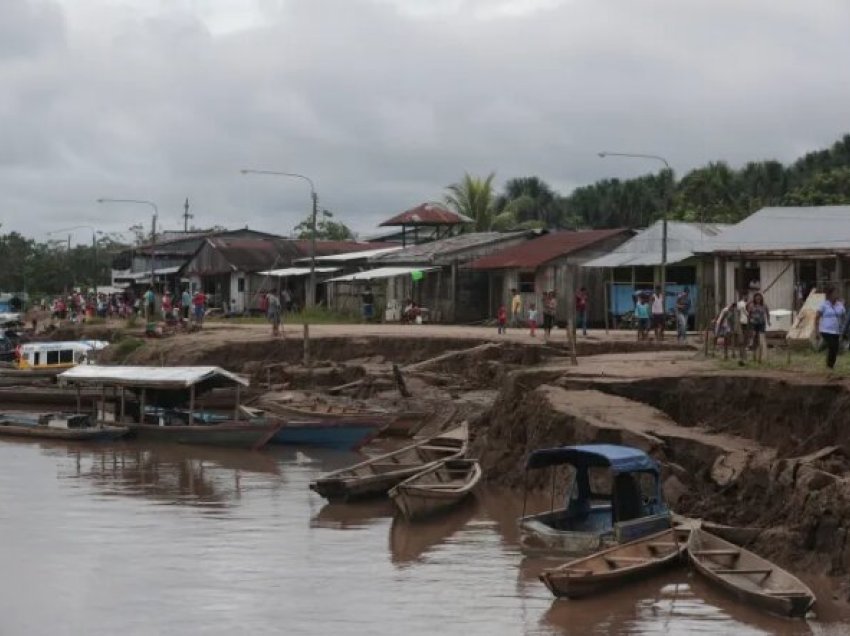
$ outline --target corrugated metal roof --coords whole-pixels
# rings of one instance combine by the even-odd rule
[[[469,264],[469,268],[477,270],[504,269],[514,268],[535,269],[545,263],[559,257],[581,250],[606,239],[629,232],[629,230],[621,228],[615,229],[555,232],[520,244],[505,248],[494,253],[476,260]]]
[[[134,387],[184,388],[204,382],[215,380],[233,384],[250,385],[247,379],[215,366],[152,367],[140,366],[117,366],[79,365],[58,375],[60,383],[92,384]]]
[[[301,240],[279,239],[272,240],[262,239],[238,239],[212,238],[207,241],[224,259],[236,271],[255,272],[268,269],[276,265],[289,264],[294,260],[309,256],[311,251],[311,240]],[[375,243],[362,243],[351,241],[316,241],[316,256],[323,256],[341,253],[362,251],[375,249]]]
[[[326,283],[337,282],[348,282],[360,280],[364,281],[412,274],[415,271],[429,271],[439,268],[431,267],[382,267],[374,269],[329,279],[325,281]]]
[[[468,233],[416,245],[409,246],[400,250],[375,257],[369,261],[377,264],[404,263],[433,263],[441,258],[450,256],[459,252],[505,241],[514,240],[523,236],[532,236],[533,232],[520,231],[522,232],[484,232]]]
[[[387,247],[376,249],[369,249],[361,251],[351,252],[326,256],[318,256],[316,260],[326,263],[333,263],[350,261],[352,260],[367,259],[397,251],[402,249],[401,245],[391,247]],[[309,261],[309,258],[298,259],[299,262]]]
[[[701,245],[695,250],[702,253],[792,251],[821,251],[850,250],[850,206],[845,205],[835,206],[777,207],[762,208],[737,224],[727,229],[719,236]]]
[[[422,203],[422,204],[399,214],[380,224],[380,226],[397,226],[406,225],[410,226],[423,225],[458,225],[474,222],[469,217],[454,212],[440,205],[433,203]]]
[[[583,264],[583,267],[612,267],[653,266],[661,264],[663,228],[663,221],[658,221],[651,226],[643,230],[608,254]],[[730,226],[719,224],[708,224],[668,221],[667,258],[668,264],[684,261],[693,256],[697,247],[705,245]]]
[[[284,268],[259,272],[260,275],[266,275],[274,277],[296,277],[309,275],[311,270],[310,267],[287,267],[289,268]],[[319,274],[324,273],[332,273],[337,271],[341,268],[335,267],[315,267],[315,273]]]

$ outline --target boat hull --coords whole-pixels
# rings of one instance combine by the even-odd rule
[[[803,582],[785,570],[745,549],[700,529],[693,529],[688,544],[688,556],[695,570],[712,584],[748,604],[778,615],[803,618],[815,603],[815,595]]]
[[[76,441],[107,441],[119,439],[129,433],[128,427],[109,426],[73,429],[52,428],[45,426],[7,425],[0,425],[0,435],[5,436],[37,438],[57,440]]]
[[[338,449],[358,449],[370,441],[383,429],[381,424],[337,421],[311,421],[307,422],[286,422],[281,424],[279,429],[272,438],[271,442],[277,444],[311,446]]]
[[[410,520],[416,520],[442,513],[458,505],[465,499],[471,495],[481,478],[481,469],[476,460],[452,459],[443,461],[414,475],[410,478],[400,483],[389,491],[389,495],[404,517]],[[468,471],[463,477],[463,482],[453,489],[438,483],[433,484],[423,483],[429,475],[439,473],[449,467]]]
[[[586,557],[569,562],[557,568],[542,571],[539,578],[556,597],[561,598],[579,599],[617,588],[632,581],[640,580],[682,562],[685,556],[687,541],[685,537],[679,537],[677,529],[669,529],[632,542],[616,546]]]
[[[161,426],[146,424],[129,424],[130,433],[138,439],[143,440],[186,444],[248,449],[259,449],[266,445],[279,429],[279,424],[225,423],[227,424]]]

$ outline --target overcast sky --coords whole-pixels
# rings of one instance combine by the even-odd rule
[[[444,187],[467,172],[483,175],[495,170],[499,184],[512,176],[538,175],[563,192],[603,177],[628,177],[655,169],[651,163],[595,156],[601,150],[649,152],[666,156],[679,174],[710,160],[724,159],[737,166],[750,159],[775,158],[785,161],[829,144],[849,130],[850,1],[842,0],[293,0],[2,0],[0,11],[0,223],[43,240],[46,232],[84,223],[114,232],[151,219],[145,206],[95,204],[97,197],[153,199],[160,207],[160,227],[180,228],[183,199],[190,197],[196,225],[240,226],[287,234],[309,209],[309,189],[297,180],[240,176],[240,167],[303,172],[315,179],[321,205],[362,234],[369,234],[381,220],[426,200],[440,200]]]

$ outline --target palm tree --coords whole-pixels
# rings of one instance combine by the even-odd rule
[[[493,218],[493,205],[494,201],[492,183],[495,173],[491,173],[484,179],[465,173],[463,178],[460,182],[452,184],[447,187],[448,192],[445,198],[446,203],[456,212],[473,219],[475,231],[488,231],[492,228]]]

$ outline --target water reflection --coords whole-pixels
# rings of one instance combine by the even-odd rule
[[[412,522],[408,521],[401,515],[396,515],[390,527],[389,540],[391,559],[394,564],[401,566],[409,565],[420,560],[427,551],[447,542],[453,535],[466,526],[479,510],[479,505],[476,499],[472,498],[467,500],[459,507],[442,515],[429,519]]]
[[[357,529],[371,524],[379,520],[385,520],[391,518],[395,513],[394,505],[387,499],[375,499],[359,502],[346,503],[338,502],[325,504],[311,520],[311,527],[343,529]]]

